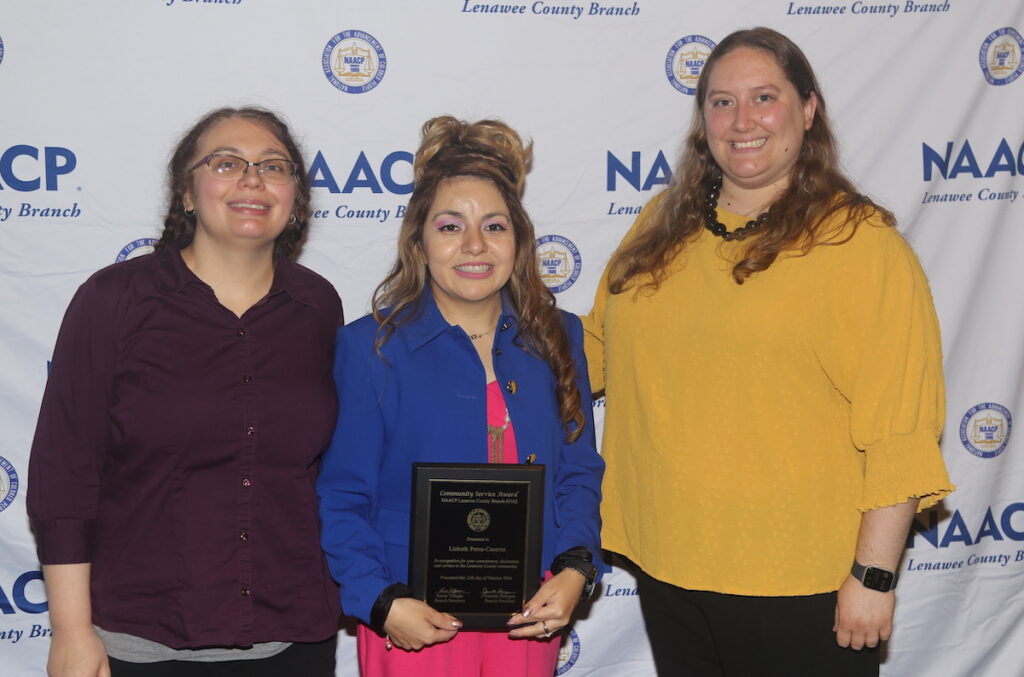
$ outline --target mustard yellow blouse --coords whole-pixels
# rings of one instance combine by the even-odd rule
[[[604,547],[628,557],[654,578],[685,588],[758,596],[805,595],[836,590],[851,567],[862,512],[920,497],[925,508],[952,490],[937,443],[944,418],[944,395],[939,330],[927,281],[914,253],[897,231],[874,218],[862,224],[848,242],[778,259],[770,268],[737,285],[729,272],[744,244],[726,242],[705,231],[679,255],[658,291],[610,295],[603,277],[590,315],[583,319],[592,386],[607,391],[602,454],[607,462],[602,510]],[[719,209],[719,217],[731,230],[747,220]],[[649,204],[626,239],[638,230],[650,212]]]

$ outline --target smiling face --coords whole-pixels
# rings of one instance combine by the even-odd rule
[[[817,100],[813,93],[804,101],[773,57],[766,51],[740,46],[718,60],[708,78],[707,96],[702,107],[709,149],[723,173],[723,192],[762,191],[769,200],[788,185],[791,173],[800,153],[805,133],[813,123]]]
[[[294,180],[281,184],[266,184],[255,167],[249,167],[236,181],[219,178],[204,164],[192,170],[191,186],[183,197],[185,208],[196,212],[196,241],[208,241],[219,246],[273,249],[274,242],[284,229],[292,215],[296,192]],[[255,162],[274,158],[291,159],[280,140],[264,126],[242,117],[231,117],[214,124],[202,136],[197,145],[193,164],[214,153],[227,153]]]
[[[430,275],[431,288],[439,308],[450,323],[458,325],[461,317],[483,310],[501,312],[500,291],[511,277],[516,249],[516,240],[508,208],[497,188],[490,181],[473,177],[453,177],[440,184],[422,228],[423,256]]]

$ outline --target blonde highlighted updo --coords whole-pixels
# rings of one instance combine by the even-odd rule
[[[575,370],[568,339],[553,295],[540,278],[536,255],[534,227],[522,204],[526,175],[532,163],[532,142],[524,144],[519,134],[503,122],[491,118],[470,124],[447,115],[427,120],[422,129],[420,146],[414,158],[414,188],[399,233],[397,259],[388,274],[374,292],[372,302],[373,313],[380,326],[376,344],[379,351],[397,327],[415,316],[424,293],[429,293],[428,273],[423,254],[423,228],[439,187],[444,181],[459,177],[473,177],[491,182],[500,193],[508,209],[517,242],[512,274],[503,291],[519,316],[520,324],[519,338],[527,348],[546,361],[554,373],[561,418],[570,442],[579,437],[584,420],[581,408],[581,396],[575,384]]]

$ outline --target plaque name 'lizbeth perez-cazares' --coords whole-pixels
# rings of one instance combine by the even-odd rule
[[[435,464],[415,463],[413,469],[412,532],[410,542],[410,583],[414,596],[437,609],[455,615],[468,628],[505,628],[505,622],[538,590],[541,573],[540,563],[543,517],[544,465],[464,464]]]

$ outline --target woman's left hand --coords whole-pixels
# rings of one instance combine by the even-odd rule
[[[507,624],[511,626],[527,623],[531,624],[508,632],[510,638],[541,638],[550,636],[567,625],[582,593],[586,580],[582,573],[567,568],[544,583],[537,592],[524,606],[523,610],[513,615]]]

